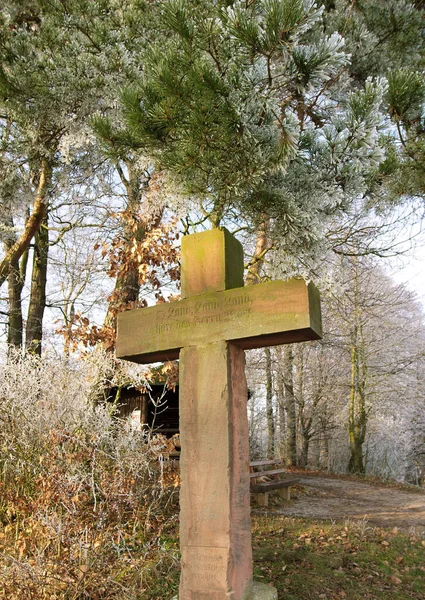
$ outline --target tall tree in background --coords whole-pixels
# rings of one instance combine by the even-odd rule
[[[296,433],[297,429],[296,408],[296,404],[294,390],[294,357],[293,348],[291,344],[284,346],[283,355],[283,369],[284,375],[285,397],[286,421],[286,444],[285,460],[287,466],[295,466],[297,463],[297,437]]]
[[[273,382],[272,367],[271,352],[269,348],[265,348],[265,353],[266,365],[265,369],[266,379],[266,404],[267,426],[268,432],[267,455],[270,458],[274,458],[275,448],[275,417],[273,407]]]
[[[411,365],[420,361],[423,350],[420,336],[414,335],[411,329],[415,320],[423,318],[418,315],[414,317],[416,306],[411,294],[402,287],[391,282],[370,258],[353,257],[341,259],[340,278],[343,293],[336,293],[330,301],[330,307],[338,332],[335,340],[342,351],[342,358],[346,371],[347,428],[349,436],[350,450],[349,471],[363,474],[367,469],[365,445],[370,438],[370,421],[400,410],[393,392],[397,387],[401,388],[403,376],[410,376]],[[412,337],[416,337],[414,344],[409,343]],[[414,384],[411,391],[417,389]]]
[[[44,4],[30,1],[24,4],[10,0],[2,9],[0,27],[0,103],[2,108],[0,126],[3,133],[3,161],[11,172],[0,192],[2,201],[8,212],[31,208],[31,215],[24,221],[21,235],[12,233],[20,223],[11,221],[12,230],[4,257],[0,264],[0,286],[11,270],[14,274],[9,279],[12,286],[10,313],[15,322],[10,324],[10,341],[18,346],[22,344],[22,332],[12,336],[14,330],[21,330],[19,311],[20,298],[29,244],[34,237],[30,299],[26,333],[26,349],[40,354],[46,296],[46,278],[49,241],[49,214],[54,208],[54,196],[48,197],[48,189],[54,187],[57,195],[63,190],[64,146],[71,146],[80,150],[86,141],[90,115],[101,106],[110,111],[116,105],[118,90],[137,67],[128,54],[121,52],[126,39],[131,44],[131,37],[123,23],[123,14],[117,6],[105,11],[108,4],[101,0],[87,5],[76,0],[66,2],[54,1]],[[102,158],[93,152],[86,164],[92,171]],[[22,179],[28,192],[24,197],[19,193]],[[85,152],[92,151],[90,144],[86,145]]]
[[[265,361],[260,364],[248,359],[248,376],[257,388],[261,382],[263,403],[256,409],[253,447],[263,446],[263,456],[269,450],[267,404],[278,405],[280,413],[283,396],[285,401],[276,437],[286,447],[279,454],[290,465],[317,467],[343,472],[365,473],[414,480],[416,469],[423,466],[423,420],[420,416],[423,391],[422,369],[425,353],[423,327],[424,313],[414,297],[404,286],[397,285],[384,273],[375,259],[362,257],[343,257],[335,268],[338,272],[338,281],[323,294],[324,322],[324,340],[317,342],[271,349],[272,376],[275,383],[272,400],[266,402],[267,386],[267,370]],[[255,382],[250,374],[251,368],[256,370]]]
[[[286,419],[285,401],[284,378],[282,367],[282,347],[275,347],[276,359],[276,364],[279,365],[276,371],[275,378],[276,384],[275,388],[276,394],[276,413],[278,416],[277,426],[278,424],[278,439],[277,448],[279,457],[283,462],[285,459],[286,449],[285,445]]]
[[[43,334],[43,318],[46,305],[46,293],[49,241],[48,218],[47,210],[34,237],[33,252],[33,258],[31,282],[30,297],[27,320],[25,346],[27,351],[41,356],[41,346]]]
[[[366,355],[366,343],[364,335],[364,325],[360,307],[359,286],[359,278],[357,268],[357,260],[354,256],[353,261],[352,278],[353,284],[352,307],[350,339],[350,357],[351,371],[349,393],[349,413],[348,426],[351,456],[348,470],[353,473],[365,473],[363,454],[363,446],[366,436],[369,409],[367,401],[368,382],[368,367]]]

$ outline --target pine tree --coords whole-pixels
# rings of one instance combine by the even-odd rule
[[[384,105],[387,81],[379,76],[383,69],[377,69],[375,78],[359,79],[351,70],[350,53],[345,49],[343,35],[329,25],[329,13],[312,1],[264,0],[252,3],[200,1],[196,3],[174,0],[165,3],[160,15],[155,2],[151,8],[158,40],[140,55],[145,69],[138,86],[130,86],[123,92],[124,114],[128,130],[121,134],[121,141],[149,155],[185,193],[199,204],[214,226],[218,226],[233,208],[255,226],[266,218],[271,219],[270,235],[288,255],[308,256],[326,246],[326,228],[331,217],[344,211],[360,196],[369,192],[385,159],[388,145],[382,134],[385,122]]]
[[[185,191],[208,206],[213,225],[219,224],[231,204],[259,209],[264,201],[269,208],[274,194],[278,193],[281,174],[296,150],[301,118],[297,113],[303,111],[299,95],[313,83],[317,86],[329,81],[347,61],[340,36],[334,35],[306,45],[304,37],[315,28],[320,15],[311,2],[275,1],[248,3],[197,2],[196,11],[193,4],[180,1],[166,3],[159,25],[167,41],[162,40],[144,56],[145,72],[139,87],[126,90],[124,96],[125,114],[133,142],[150,153],[183,187]]]
[[[423,2],[408,0],[366,0],[349,4],[341,1],[334,2],[327,8],[326,19],[328,31],[343,31],[347,50],[351,56],[349,67],[350,78],[354,84],[363,82],[370,76],[384,76],[389,84],[384,99],[384,107],[393,124],[393,131],[387,138],[387,157],[380,170],[379,179],[385,199],[393,200],[402,195],[424,194],[424,128],[423,111],[425,103],[425,88],[423,75],[425,54],[424,49],[425,14]]]

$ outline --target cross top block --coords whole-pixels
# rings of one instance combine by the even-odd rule
[[[319,339],[322,333],[319,294],[314,285],[301,279],[269,282],[243,287],[243,247],[224,227],[184,237],[182,243],[182,300],[146,308],[127,311],[118,315],[117,357],[141,363],[145,363],[177,359],[182,348],[220,341],[229,341],[244,349]]]
[[[210,292],[223,291],[228,289],[244,287],[243,275],[244,267],[242,245],[227,229],[221,228],[183,237],[181,251],[181,294],[183,298]]]

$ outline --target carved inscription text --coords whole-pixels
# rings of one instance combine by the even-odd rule
[[[224,323],[234,319],[240,319],[252,312],[251,304],[254,300],[247,294],[243,293],[237,296],[225,298],[224,303],[213,300],[201,301],[193,303],[189,306],[176,305],[175,307],[168,305],[162,310],[158,311],[156,318],[155,333],[160,334],[166,332],[178,331],[210,323]]]
[[[225,548],[209,547],[187,547],[183,549],[183,563],[187,560],[190,565],[190,578],[189,587],[193,589],[221,589],[226,579],[227,571],[227,560],[228,550]]]

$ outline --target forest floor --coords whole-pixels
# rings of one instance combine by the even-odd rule
[[[314,519],[338,521],[346,519],[364,521],[373,526],[389,528],[397,528],[401,531],[407,531],[421,535],[425,535],[425,490],[416,487],[400,486],[396,484],[386,484],[327,476],[310,475],[303,473],[300,477],[299,484],[293,488],[292,499],[290,503],[280,502],[280,498],[271,503],[276,514]],[[255,512],[261,510],[253,508]]]
[[[323,473],[293,471],[300,480],[291,490],[292,500],[287,503],[275,493],[269,495],[269,508],[261,508],[252,503],[253,525],[254,578],[274,586],[278,591],[279,598],[289,600],[425,600],[425,491],[417,487],[328,475]]]

